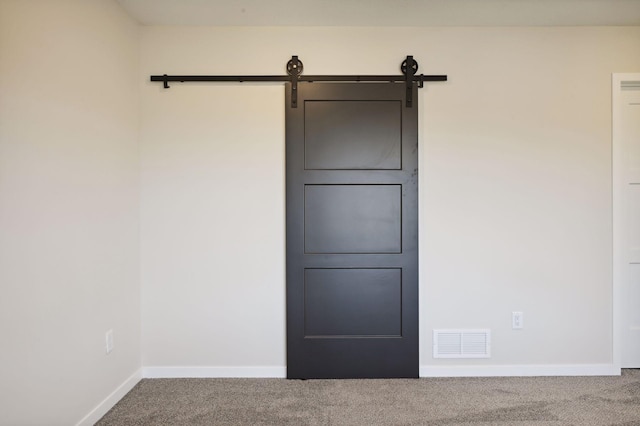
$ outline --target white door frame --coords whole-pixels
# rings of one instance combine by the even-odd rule
[[[623,218],[622,202],[624,190],[625,174],[623,164],[623,150],[621,136],[622,132],[621,123],[621,81],[640,81],[640,73],[613,73],[612,78],[612,182],[613,248],[612,258],[613,266],[613,363],[616,370],[621,368],[623,328],[625,324],[623,316],[624,311],[623,290],[624,283],[623,272],[626,257],[623,252],[621,245],[625,239],[622,232]]]

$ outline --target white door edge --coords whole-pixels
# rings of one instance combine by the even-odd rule
[[[624,180],[621,117],[621,85],[622,81],[640,81],[640,73],[613,73],[612,78],[612,186],[613,250],[612,254],[613,274],[613,305],[612,309],[613,315],[612,321],[613,325],[613,364],[615,369],[620,369],[622,365],[622,347],[623,329],[625,325],[623,297],[624,256],[621,246],[623,242],[623,214],[622,207]]]

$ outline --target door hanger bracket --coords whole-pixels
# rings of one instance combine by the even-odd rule
[[[418,69],[418,63],[413,58],[410,54],[401,64],[401,70],[405,77],[406,91],[406,107],[411,108],[413,105],[413,87],[414,77]],[[418,83],[418,87],[423,87],[423,79],[421,75]]]
[[[286,66],[287,73],[290,77],[291,87],[291,108],[297,108],[297,103],[298,82],[303,70],[303,64],[298,58],[295,54],[288,62]]]

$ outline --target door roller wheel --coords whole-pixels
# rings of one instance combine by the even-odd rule
[[[408,74],[407,73],[407,60],[404,60],[401,65],[401,70],[404,75]],[[413,60],[412,72],[413,70],[412,74],[416,74],[418,69],[418,65],[417,61]]]
[[[288,75],[298,75],[302,73],[303,69],[303,64],[300,60],[296,60],[290,59],[287,63],[286,67]]]

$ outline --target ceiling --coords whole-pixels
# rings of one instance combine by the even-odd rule
[[[129,13],[143,25],[268,26],[590,26],[609,25],[640,26],[640,0],[117,0]]]

